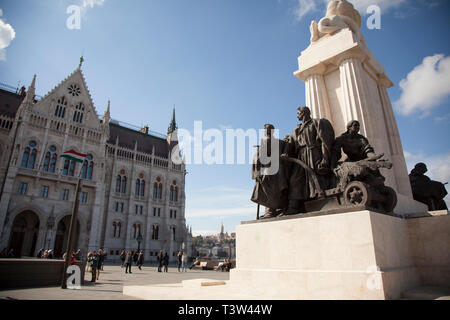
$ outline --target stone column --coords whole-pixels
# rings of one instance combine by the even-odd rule
[[[331,115],[327,92],[323,75],[327,67],[323,64],[320,64],[310,70],[305,82],[306,104],[310,109],[311,111],[312,118],[325,118],[331,121]]]
[[[412,199],[412,192],[407,170],[406,162],[404,157],[402,145],[398,129],[394,115],[393,110],[387,91],[386,81],[379,81],[378,90],[381,98],[382,110],[385,122],[386,132],[388,138],[391,157],[390,160],[393,164],[396,186],[397,191],[407,197]]]
[[[342,97],[344,100],[344,105],[343,112],[345,125],[352,120],[358,120],[360,123],[361,134],[368,137],[373,136],[373,132],[367,120],[368,116],[367,108],[369,104],[367,100],[367,95],[363,80],[363,73],[361,61],[355,57],[343,58],[339,64]],[[340,129],[345,131],[345,127]]]

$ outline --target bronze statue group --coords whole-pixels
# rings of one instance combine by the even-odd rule
[[[251,200],[256,203],[266,208],[264,218],[269,218],[334,208],[344,208],[353,207],[370,208],[383,213],[391,213],[396,205],[397,199],[395,191],[384,184],[385,179],[379,169],[383,168],[390,169],[393,165],[381,155],[377,155],[366,137],[359,134],[360,126],[359,121],[353,120],[347,124],[347,131],[336,138],[332,124],[326,118],[312,120],[309,107],[298,107],[297,118],[301,122],[290,135],[281,140],[273,137],[274,126],[270,123],[264,126],[266,138],[262,140],[252,167],[252,174],[255,184]],[[260,160],[272,156],[273,150],[279,153],[279,163],[277,172],[271,172],[267,170],[273,163]],[[445,203],[442,199],[446,194],[445,188],[441,183],[439,205],[433,208],[441,208]]]

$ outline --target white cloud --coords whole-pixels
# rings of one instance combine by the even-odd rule
[[[450,57],[446,57],[442,54],[436,54],[424,58],[422,63],[409,72],[406,78],[401,80],[399,85],[402,91],[401,97],[394,104],[397,109],[401,114],[408,115],[416,111],[421,111],[427,114],[430,110],[441,102],[450,95]]]
[[[322,0],[317,1],[315,0],[298,0],[297,5],[294,9],[294,15],[296,16],[297,20],[301,20],[304,16],[310,13],[314,12],[318,10],[318,6],[322,7]]]
[[[6,61],[6,51],[5,49],[9,46],[11,42],[15,37],[15,32],[13,28],[10,24],[8,24],[2,19],[0,19],[0,61]],[[0,16],[2,16],[3,12],[0,8]]]

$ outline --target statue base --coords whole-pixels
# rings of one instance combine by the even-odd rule
[[[230,280],[221,285],[211,286],[205,285],[206,279],[184,281],[182,285],[134,286],[124,287],[124,294],[145,299],[231,299],[235,300],[346,299],[399,299],[405,291],[421,286],[450,287],[450,217],[446,211],[406,219],[367,210],[353,212],[319,215],[303,214],[272,219],[245,222],[237,227],[236,268],[231,270]]]

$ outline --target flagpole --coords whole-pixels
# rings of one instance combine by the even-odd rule
[[[66,255],[63,273],[61,286],[62,290],[67,288],[67,280],[68,276],[67,274],[67,270],[70,264],[70,261],[73,249],[73,241],[75,230],[77,223],[77,215],[79,203],[79,195],[82,183],[81,177],[79,177],[77,183],[75,199],[72,212],[70,225],[68,242],[66,251]]]

